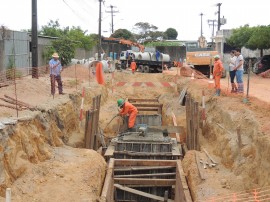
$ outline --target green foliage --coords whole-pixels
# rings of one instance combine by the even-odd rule
[[[158,46],[181,46],[185,45],[181,42],[173,41],[175,42],[165,41],[155,41],[157,42],[153,42],[147,43],[147,46],[153,47]]]
[[[68,37],[72,40],[78,42],[77,44],[76,42],[76,47],[83,48],[86,50],[91,50],[92,48],[95,44],[94,40],[88,35],[86,35],[86,31],[84,31],[79,27],[72,27],[67,33],[67,37]]]
[[[61,37],[64,33],[66,29],[66,27],[63,31],[60,27],[60,25],[57,19],[56,21],[50,20],[48,24],[44,26],[42,26],[40,31],[39,32],[40,35],[55,37]]]
[[[60,40],[53,41],[53,47],[58,53],[60,57],[61,62],[63,66],[68,64],[70,63],[72,58],[74,58],[75,54],[76,42],[75,42],[67,37],[63,37],[63,38],[58,39]]]
[[[158,32],[158,27],[157,27],[146,22],[139,22],[135,24],[134,27],[136,33],[134,33],[135,40],[141,43],[154,41],[157,40],[162,40],[164,36],[164,33],[159,31]]]
[[[43,49],[45,49],[42,54],[42,58],[46,61],[49,61],[50,60],[53,53],[56,52],[56,51],[53,46],[47,46]]]
[[[178,33],[176,30],[177,29],[172,28],[168,28],[164,33],[166,39],[170,40],[174,40],[177,39]]]
[[[115,31],[111,36],[111,37],[116,38],[123,38],[127,40],[134,40],[133,34],[129,31],[126,29],[119,29]]]
[[[269,49],[270,47],[270,40],[269,42],[270,34],[270,25],[266,26],[263,26],[249,27],[249,25],[245,25],[244,27],[241,27],[233,30],[233,35],[232,33],[231,37],[226,40],[227,43],[232,46],[241,48],[244,47],[248,48],[252,50],[260,49],[261,51],[261,56],[263,52],[263,49]]]

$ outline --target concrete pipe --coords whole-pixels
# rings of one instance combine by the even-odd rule
[[[133,53],[132,54],[132,59],[138,59],[139,58],[139,54],[142,52],[135,52]]]
[[[143,52],[139,53],[138,59],[141,60],[146,60],[150,61],[151,59],[151,53],[147,52],[141,53]]]
[[[161,53],[160,56],[160,61],[167,62],[171,61],[170,60],[170,56],[167,54],[165,54]]]

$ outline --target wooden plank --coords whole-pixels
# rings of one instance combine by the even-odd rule
[[[114,153],[115,149],[115,146],[111,144],[110,144],[106,150],[105,155],[104,153],[104,157],[112,157]]]
[[[122,154],[130,156],[146,156],[144,157],[151,156],[172,156],[172,153],[170,152],[157,152],[153,153],[149,152],[142,152],[126,151],[114,151],[114,154]]]
[[[125,177],[131,178],[150,177],[155,177],[164,176],[162,177],[167,176],[167,177],[171,176],[175,176],[177,174],[175,173],[156,173],[152,174],[141,174],[125,175],[114,175],[115,178],[127,178]]]
[[[179,104],[182,106],[184,106],[184,99],[187,92],[187,87],[188,86],[184,87],[180,94],[179,99]]]
[[[162,202],[164,201],[164,197],[162,197],[151,194],[144,192],[134,189],[124,186],[118,184],[114,184],[114,188],[115,187],[124,191],[128,192],[141,196],[151,199],[159,201],[163,201]],[[169,202],[173,202],[173,200],[168,199],[167,201]]]
[[[149,108],[137,107],[137,110],[140,111],[159,111],[159,108]]]
[[[115,159],[115,165],[117,166],[121,165],[119,166],[176,166],[176,160],[146,160],[128,159]]]
[[[172,117],[174,126],[177,126],[177,123],[175,115],[172,111],[171,114],[172,112]],[[178,143],[180,143],[180,137],[179,133],[175,133],[176,135],[177,144]]]
[[[176,180],[174,179],[154,179],[136,178],[137,179],[131,178],[114,178],[114,182],[120,184],[141,185],[149,185],[153,186],[158,185],[164,186],[162,185],[175,185]]]
[[[152,99],[147,99],[133,98],[128,98],[128,101],[133,103],[134,102],[158,102],[158,98]]]
[[[102,199],[106,199],[106,201],[112,201],[113,199],[113,174],[114,164],[114,160],[112,157],[110,160],[106,174],[105,180],[103,186],[101,196]]]
[[[185,174],[183,170],[181,160],[177,161],[176,179],[175,193],[176,193],[175,197],[175,201],[182,202],[193,202],[193,201],[190,194],[189,188],[187,183]]]
[[[115,168],[114,170],[115,172],[130,171],[137,171],[152,170],[157,170],[168,169],[172,169],[176,167],[174,166],[148,166],[146,167],[133,167]]]
[[[133,103],[134,106],[139,107],[152,107],[156,108],[154,107],[158,108],[162,108],[163,106],[163,104],[156,104],[152,103],[154,104],[144,103]]]

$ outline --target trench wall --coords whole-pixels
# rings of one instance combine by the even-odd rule
[[[79,122],[79,113],[81,101],[81,93],[69,94],[69,98],[65,99],[53,106],[43,105],[38,107],[39,111],[34,112],[31,117],[19,120],[16,125],[9,125],[0,131],[0,195],[5,196],[5,189],[10,186],[13,182],[23,174],[29,164],[44,161],[52,157],[52,153],[51,148],[61,146],[67,143],[72,134],[80,133]],[[92,99],[95,95],[90,89],[86,89],[85,102],[86,107],[90,107],[92,103]],[[106,99],[107,94],[104,87],[100,87],[100,93],[104,92],[102,97],[101,104],[104,103],[104,99]]]
[[[221,163],[231,170],[236,176],[240,176],[246,189],[250,189],[257,187],[269,186],[270,184],[269,177],[270,179],[270,144],[269,137],[261,131],[261,127],[257,117],[256,117],[254,113],[247,108],[241,108],[237,110],[237,108],[227,107],[222,106],[222,104],[214,100],[213,100],[208,103],[207,119],[205,127],[203,129],[203,135],[211,145],[213,149],[213,153],[221,158]],[[239,133],[241,138],[240,140],[237,131],[238,127],[240,132]]]

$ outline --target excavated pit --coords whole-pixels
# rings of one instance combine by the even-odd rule
[[[189,78],[180,77],[177,81],[177,86],[155,88],[144,86],[135,87],[131,85],[127,86],[116,86],[113,93],[110,81],[103,87],[96,85],[90,88],[86,85],[85,109],[90,109],[93,96],[102,93],[99,127],[104,128],[117,111],[116,100],[120,97],[128,97],[147,98],[158,97],[159,102],[163,104],[162,119],[162,125],[173,125],[172,112],[175,114],[178,125],[186,131],[185,108],[179,104],[179,94],[184,87],[188,86],[188,93],[201,104],[201,90],[206,89],[206,110],[207,118],[205,123],[199,132],[199,142],[201,147],[205,148],[218,163],[216,167],[204,169],[205,180],[201,179],[197,168],[202,164],[197,164],[194,150],[186,151],[182,164],[193,201],[203,201],[215,196],[231,195],[246,190],[270,186],[269,155],[269,105],[252,98],[255,104],[246,105],[237,97],[222,96],[218,98],[212,96],[213,90],[207,88],[207,84],[197,80],[191,82]],[[57,98],[53,105],[45,103],[40,104],[37,111],[28,113],[32,116],[22,116],[15,125],[11,124],[4,129],[0,130],[0,195],[4,197],[6,188],[11,187],[15,201],[26,201],[34,197],[43,201],[49,201],[51,196],[48,191],[41,189],[36,189],[32,187],[46,187],[49,191],[49,186],[56,183],[62,179],[69,179],[64,181],[66,189],[69,185],[76,189],[75,176],[80,174],[75,171],[80,166],[87,165],[84,171],[84,176],[88,174],[86,186],[80,186],[81,193],[73,196],[83,195],[82,199],[89,199],[98,200],[105,177],[106,164],[104,159],[94,151],[83,149],[84,143],[83,122],[81,126],[78,118],[81,101],[80,91],[75,93],[71,93],[64,98]],[[173,81],[175,77],[170,75],[137,74],[136,77],[128,72],[116,72],[114,85],[118,82],[142,82],[151,77],[151,81],[156,82],[165,81],[163,82]],[[107,141],[116,135],[119,129],[117,120],[114,120],[104,131]],[[72,197],[68,198],[65,191],[58,189],[53,192],[53,196],[59,195],[58,200],[72,201]],[[67,164],[78,161],[78,166],[70,167],[71,171],[67,168],[63,169]],[[205,158],[203,151],[197,151],[198,156]],[[185,137],[181,137],[181,141],[185,142]],[[96,184],[90,178],[96,179]],[[28,179],[31,175],[33,182]],[[91,191],[87,192],[87,186]],[[56,181],[48,180],[52,178]]]

